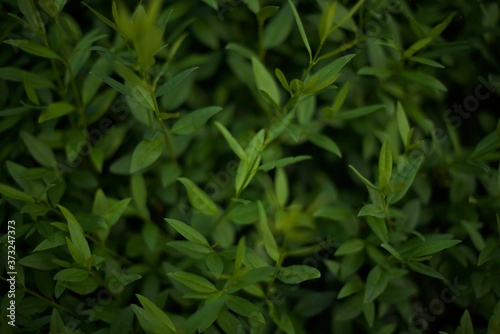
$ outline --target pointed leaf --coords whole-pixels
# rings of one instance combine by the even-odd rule
[[[183,184],[187,190],[188,196],[189,201],[194,208],[199,211],[207,215],[211,215],[216,216],[219,212],[219,211],[216,205],[209,196],[194,183],[190,180],[186,178],[178,178],[177,180]]]
[[[191,273],[183,272],[172,272],[167,274],[170,278],[174,279],[187,287],[193,291],[207,294],[212,293],[217,291],[216,287],[209,281],[205,278]]]
[[[279,90],[274,79],[263,64],[256,58],[252,57],[251,59],[254,77],[255,82],[258,90],[261,90],[268,94],[271,97],[275,104],[280,105],[281,101],[280,91]]]
[[[422,274],[425,275],[443,280],[446,279],[440,273],[433,268],[422,263],[421,262],[409,261],[410,262],[407,262],[408,267],[409,267],[414,271]]]
[[[302,23],[299,15],[295,6],[291,0],[288,0],[289,3],[291,7],[297,25],[302,39],[305,46],[308,52],[309,56],[309,61],[311,64],[312,60],[312,53],[310,45],[306,34]]]
[[[180,135],[188,135],[193,133],[203,127],[210,118],[223,109],[220,107],[207,107],[194,111],[193,111],[182,117],[174,124],[171,130],[172,133]]]
[[[297,284],[305,281],[314,279],[322,277],[320,271],[315,268],[305,265],[291,265],[293,266],[284,267],[280,269],[277,276],[279,280],[287,284]]]
[[[63,60],[57,53],[46,47],[31,41],[26,40],[12,39],[3,42],[5,43],[17,47],[31,54],[45,58]]]
[[[378,265],[371,269],[367,277],[365,290],[364,301],[365,304],[371,302],[377,298],[386,288],[389,280],[387,272]]]
[[[203,246],[210,247],[210,245],[207,240],[202,234],[197,231],[192,227],[183,222],[173,219],[165,218],[169,225],[173,228],[184,237],[188,240]]]
[[[245,152],[238,142],[237,142],[231,134],[221,123],[217,122],[213,123],[215,124],[226,140],[233,151],[241,160],[246,161],[247,159]]]
[[[133,152],[130,170],[131,174],[136,172],[153,164],[161,155],[163,151],[163,143],[159,139],[149,140],[144,139],[136,147]]]
[[[260,231],[262,235],[263,240],[266,251],[271,259],[278,261],[280,255],[277,244],[271,231],[268,224],[267,216],[261,201],[257,201],[259,212],[260,219],[259,220],[259,225]]]

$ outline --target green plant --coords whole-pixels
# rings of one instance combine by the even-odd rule
[[[494,109],[500,86],[496,73],[499,6],[495,1],[446,3],[389,0],[331,1],[170,1],[151,0],[144,4],[23,0],[2,2],[4,47],[0,61],[0,132],[0,195],[0,216],[2,223],[2,280],[13,293],[2,297],[2,332],[165,333],[357,333],[424,333],[497,333],[500,329],[499,279],[500,202],[499,161],[500,123]],[[10,304],[15,304],[15,323],[8,317]],[[15,246],[16,260],[8,252]]]

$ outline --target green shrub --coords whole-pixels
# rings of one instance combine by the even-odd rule
[[[6,0],[0,3],[3,46],[0,59],[0,194],[2,261],[2,333],[329,333],[500,333],[500,150],[500,124],[497,109],[499,91],[499,4],[495,1],[407,1],[403,0],[317,1],[210,0],[102,2]]]

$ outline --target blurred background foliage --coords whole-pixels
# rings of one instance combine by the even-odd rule
[[[0,1],[2,48],[0,54],[0,194],[0,217],[3,234],[8,219],[16,219],[17,283],[17,330],[5,322],[7,296],[2,297],[2,332],[164,333],[205,331],[209,333],[434,333],[498,333],[500,329],[500,236],[499,121],[497,104],[500,90],[499,4],[495,1],[419,1],[393,0],[337,1],[197,0],[169,1],[126,1],[115,4],[109,1]],[[7,234],[2,239],[2,263],[7,263]],[[2,268],[2,284],[6,284],[6,268]]]

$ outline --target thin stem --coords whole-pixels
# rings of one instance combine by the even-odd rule
[[[152,98],[154,102],[155,113],[158,121],[160,124],[165,141],[168,150],[171,155],[171,159],[174,164],[177,164],[175,149],[172,143],[169,132],[166,126],[163,121],[160,117],[160,113],[159,109],[158,102],[155,95],[154,96],[154,91],[151,91]]]
[[[76,313],[69,309],[57,303],[53,300],[47,298],[27,288],[27,287],[16,282],[15,285],[21,288],[28,293],[46,302],[50,305],[52,306],[60,309],[75,317],[79,317]],[[7,282],[7,279],[2,276],[0,276],[0,278],[6,282]]]
[[[55,21],[60,41],[61,41],[61,46],[64,62],[63,62],[68,72],[70,78],[70,82],[73,93],[75,97],[78,114],[80,115],[80,125],[84,128],[86,128],[86,123],[83,104],[80,94],[75,81],[75,77],[71,68],[69,61],[69,57],[67,53],[65,40],[63,32],[60,24],[58,14],[55,18]]]

